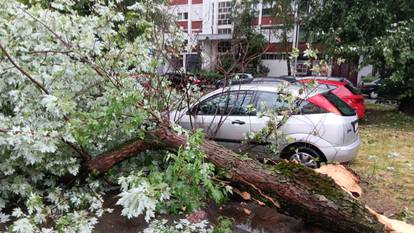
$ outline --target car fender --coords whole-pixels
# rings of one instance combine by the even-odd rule
[[[333,145],[320,137],[316,136],[312,134],[288,134],[290,135],[286,135],[286,144],[282,145],[281,151],[282,151],[291,144],[300,142],[310,144],[322,151],[325,148],[333,147]]]

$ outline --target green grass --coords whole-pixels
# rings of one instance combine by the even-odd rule
[[[363,200],[370,206],[388,216],[400,219],[414,223],[414,118],[397,111],[394,107],[374,104],[367,104],[367,110],[366,119],[362,120],[359,129],[362,142],[358,157],[349,165],[362,177],[364,191]]]

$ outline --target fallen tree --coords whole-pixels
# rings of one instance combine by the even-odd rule
[[[156,51],[147,31],[158,32],[147,28],[143,35],[130,42],[119,39],[123,35],[114,30],[123,19],[114,5],[106,6],[104,2],[97,2],[93,9],[98,12],[87,17],[74,13],[69,6],[54,5],[59,8],[68,9],[68,13],[45,10],[40,7],[27,8],[16,2],[0,2],[1,53],[0,62],[1,73],[0,146],[1,153],[0,176],[0,221],[9,222],[11,230],[18,232],[41,232],[43,228],[56,224],[56,230],[64,232],[91,231],[97,219],[104,211],[102,206],[105,189],[96,174],[104,175],[119,164],[138,155],[145,150],[164,149],[176,152],[187,146],[187,137],[170,129],[168,120],[161,118],[160,113],[168,102],[160,104],[157,100],[167,99],[162,82],[159,89],[149,90],[128,76],[134,72],[143,72],[160,58],[148,54],[149,47]],[[242,191],[247,191],[260,201],[287,214],[294,216],[333,232],[386,232],[385,226],[357,200],[345,192],[329,178],[297,164],[282,161],[274,165],[266,165],[240,155],[204,139],[199,146],[208,161],[224,173],[231,185]],[[161,5],[136,5],[134,9],[164,10]],[[134,216],[138,215],[134,205],[128,207]],[[144,10],[139,20],[146,21]],[[146,202],[151,208],[155,209],[154,202]],[[70,179],[70,186],[66,182],[68,175]],[[145,191],[134,187],[136,192]],[[164,188],[164,183],[156,188]]]
[[[282,161],[274,165],[261,164],[255,160],[243,158],[234,152],[218,145],[212,141],[206,140],[201,145],[201,149],[207,154],[206,158],[218,168],[227,172],[229,180],[233,182],[234,186],[248,191],[261,201],[289,215],[301,218],[305,221],[332,232],[386,232],[385,227],[362,203],[344,191],[328,176],[319,174],[310,169],[298,164]],[[118,151],[108,153],[88,162],[88,169],[105,172],[112,166],[142,151],[145,145],[162,146],[169,149],[175,150],[186,145],[186,136],[177,134],[166,127],[162,127],[148,133],[147,141],[135,142],[122,148]]]

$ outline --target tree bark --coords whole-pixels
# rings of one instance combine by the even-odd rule
[[[129,144],[127,143],[123,146],[120,147],[120,148],[99,156],[87,162],[86,165],[87,170],[101,173],[105,173],[111,169],[115,165],[119,163],[148,149],[153,148],[156,146],[155,144],[150,142],[140,140],[142,141],[136,141]]]
[[[352,233],[373,233],[386,232],[384,225],[362,204],[340,188],[332,179],[325,175],[319,174],[310,169],[297,164],[282,161],[274,166],[262,164],[255,160],[243,158],[235,152],[224,148],[209,140],[205,141],[200,147],[205,152],[207,160],[212,163],[219,169],[227,172],[227,176],[234,185],[249,191],[256,198],[272,207],[284,212],[291,216],[298,217],[311,224],[318,226],[331,232]],[[88,169],[105,172],[113,165],[136,154],[144,148],[148,149],[147,142],[135,142],[116,151],[100,157],[89,164]],[[166,128],[160,128],[147,134],[151,140],[150,146],[157,145],[170,149],[176,150],[187,143],[185,136],[178,135]]]

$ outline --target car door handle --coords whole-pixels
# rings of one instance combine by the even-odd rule
[[[236,120],[231,122],[233,124],[235,124],[244,125],[245,123],[245,122],[240,120]]]

